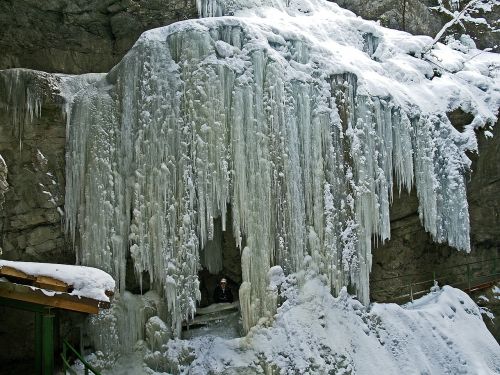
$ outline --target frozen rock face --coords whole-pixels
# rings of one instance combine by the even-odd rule
[[[105,72],[118,62],[137,39],[142,32],[155,27],[164,26],[180,20],[196,17],[195,0],[148,0],[144,1],[122,0],[94,0],[90,1],[48,0],[42,2],[35,0],[17,0],[12,2],[6,1],[0,3],[0,28],[2,29],[0,65],[0,69],[22,67],[54,72],[74,73]]]
[[[2,234],[0,242],[4,259],[32,261],[72,261],[74,257],[67,243],[62,229],[65,179],[64,175],[66,134],[64,113],[67,103],[65,96],[70,88],[63,82],[67,78],[30,70],[15,69],[0,72],[0,200],[5,199],[1,212],[0,230]]]
[[[450,18],[430,8],[438,5],[438,0],[405,0],[401,1],[391,0],[378,0],[374,1],[352,0],[339,0],[335,2],[341,6],[354,12],[364,18],[374,20],[379,20],[383,26],[405,31],[415,34],[436,35],[442,27]],[[467,25],[466,33],[470,34],[479,48],[492,48],[497,52],[499,51],[498,40],[498,32],[494,32],[481,23],[471,23]],[[498,25],[498,20],[500,16],[500,6],[496,5],[492,11],[482,15],[489,24],[493,25]],[[450,31],[460,34],[464,33],[464,29],[457,27]],[[458,1],[450,1],[450,3],[461,3]],[[447,0],[442,3],[448,4]]]
[[[57,77],[51,74],[23,69],[0,71],[0,258],[10,260],[69,263],[74,263],[74,254],[70,242],[66,240],[63,228],[64,210],[66,120],[64,114],[67,102],[66,97],[70,87],[63,82],[67,77]],[[7,369],[10,361],[20,360],[24,363],[34,355],[32,343],[34,343],[33,313],[4,307],[0,309],[0,359]],[[81,316],[66,314],[61,320],[61,331],[65,337],[78,337],[79,333],[75,332],[76,322],[81,323]],[[25,373],[32,372],[30,367]]]
[[[377,301],[393,301],[394,297],[409,293],[409,277],[394,279],[395,276],[414,275],[422,280],[430,280],[434,272],[451,274],[447,283],[453,283],[465,280],[467,271],[465,266],[457,267],[460,265],[477,262],[484,262],[471,267],[477,275],[485,275],[494,273],[494,259],[500,257],[500,202],[498,198],[500,191],[500,159],[499,124],[497,123],[492,131],[493,138],[487,137],[484,131],[478,132],[478,144],[479,154],[471,154],[472,165],[470,177],[467,184],[471,231],[471,253],[467,254],[459,252],[445,244],[436,244],[419,224],[418,213],[418,201],[415,193],[396,195],[391,210],[391,240],[375,249],[373,267],[371,275],[371,299]],[[392,278],[382,282],[377,280]],[[499,340],[498,332],[493,332]],[[421,286],[427,288],[430,284]]]
[[[66,201],[68,230],[78,242],[78,260],[86,264],[99,266],[114,274],[124,288],[126,254],[130,252],[138,276],[147,270],[155,287],[166,297],[169,314],[167,323],[178,335],[181,321],[194,313],[199,293],[197,271],[207,243],[214,238],[214,218],[220,217],[225,231],[226,210],[230,206],[234,239],[242,251],[243,282],[239,292],[245,328],[275,311],[275,295],[268,287],[268,270],[278,264],[288,273],[314,266],[326,279],[333,294],[350,285],[361,301],[368,303],[372,237],[382,241],[390,238],[389,206],[395,186],[399,191],[416,187],[420,221],[435,241],[469,251],[469,221],[464,174],[471,163],[464,152],[477,146],[473,129],[494,122],[499,102],[496,76],[486,68],[499,57],[485,53],[470,62],[470,57],[440,45],[428,59],[440,59],[443,69],[416,57],[431,40],[386,30],[335,6],[320,1],[272,2],[273,8],[252,8],[245,2],[200,2],[201,15],[234,13],[242,17],[206,19],[186,22],[145,33],[120,64],[105,77],[75,99],[69,130]],[[458,108],[472,113],[472,121],[462,134],[451,125],[446,113]]]

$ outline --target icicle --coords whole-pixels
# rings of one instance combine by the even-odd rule
[[[89,317],[87,321],[85,330],[88,334],[96,351],[102,351],[111,362],[120,354],[127,353],[132,353],[137,342],[145,339],[146,327],[147,322],[155,316],[157,321],[161,321],[160,317],[164,315],[165,308],[161,299],[155,292],[149,292],[143,296],[134,295],[128,292],[123,292],[113,302],[111,310],[103,310],[97,315]],[[169,333],[168,328],[164,332]],[[150,333],[151,329],[146,332]]]
[[[0,91],[5,99],[7,113],[10,113],[13,132],[18,139],[19,145],[19,149],[22,150],[24,131],[25,127],[31,125],[35,119],[39,118],[41,114],[43,99],[45,95],[39,81],[34,78],[36,72],[23,69],[14,69],[2,71],[0,75]],[[47,80],[49,75],[45,73],[38,73],[42,76],[44,75]]]
[[[245,281],[240,285],[239,293],[240,309],[242,313],[243,323],[243,328],[245,332],[248,332],[256,323],[254,307],[252,304],[251,293],[251,283]]]
[[[174,334],[179,334],[182,321],[194,314],[199,296],[197,273],[203,266],[216,273],[222,269],[220,232],[226,229],[226,209],[231,206],[233,236],[242,251],[243,282],[239,294],[246,331],[263,316],[272,313],[277,296],[269,291],[269,269],[279,264],[286,274],[304,269],[304,259],[329,281],[333,294],[350,284],[362,302],[368,303],[372,242],[390,239],[389,206],[393,196],[393,185],[398,191],[416,186],[423,225],[437,241],[447,241],[458,248],[468,249],[468,221],[463,172],[467,167],[462,149],[465,139],[453,129],[444,115],[430,115],[409,107],[390,95],[371,94],[365,79],[332,64],[336,52],[329,53],[325,44],[315,45],[315,41],[300,33],[271,31],[267,24],[261,25],[254,19],[226,18],[196,21],[146,33],[115,69],[103,80],[77,96],[71,111],[67,167],[67,229],[75,239],[79,233],[79,259],[86,264],[97,265],[113,273],[124,290],[124,265],[129,251],[138,276],[147,270],[155,290],[161,290],[168,304],[167,324]],[[358,30],[358,20],[355,27],[345,24],[356,50],[372,65],[382,43],[374,33]],[[244,6],[243,2],[198,1],[201,14],[219,15],[221,4],[231,9]],[[306,1],[293,13],[294,3],[276,0],[268,4],[297,15],[306,13],[313,2]],[[346,49],[346,41],[327,40]]]
[[[7,181],[8,171],[7,165],[4,160],[2,156],[0,154],[0,209],[2,209],[2,207],[5,201],[4,197],[9,188],[9,185]]]

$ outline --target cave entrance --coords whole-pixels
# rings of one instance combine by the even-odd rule
[[[233,236],[232,220],[230,207],[228,207],[226,218],[226,227],[224,232],[222,229],[222,217],[214,218],[214,228],[213,239],[207,242],[205,246],[200,252],[200,260],[202,268],[198,275],[200,283],[201,300],[198,307],[205,307],[214,303],[214,291],[222,278],[227,279],[227,287],[230,289],[235,301],[238,300],[239,287],[242,281],[241,258],[241,253]]]

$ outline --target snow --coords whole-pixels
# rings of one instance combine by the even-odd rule
[[[372,243],[390,239],[389,205],[396,190],[416,188],[421,222],[434,239],[465,251],[470,250],[468,205],[464,178],[471,163],[465,152],[476,148],[474,129],[495,124],[500,100],[499,55],[468,48],[457,50],[441,44],[422,57],[432,38],[391,30],[362,19],[332,3],[316,0],[231,1],[199,1],[201,15],[236,15],[185,21],[145,32],[124,59],[106,77],[75,96],[68,131],[66,203],[66,228],[74,240],[79,232],[78,262],[99,267],[113,275],[124,291],[126,258],[129,248],[138,280],[146,270],[154,287],[167,299],[168,315],[164,321],[178,337],[181,322],[194,314],[199,293],[197,273],[203,264],[214,271],[220,269],[220,248],[209,245],[214,238],[214,218],[220,218],[225,231],[227,209],[231,210],[233,235],[239,247],[246,241],[242,256],[243,283],[240,292],[245,330],[250,330],[261,318],[275,314],[276,293],[268,288],[269,268],[279,265],[287,275],[311,265],[326,277],[333,295],[350,285],[360,301],[368,305]],[[454,128],[445,114],[459,108],[474,115],[474,120],[461,131]]]
[[[217,331],[207,329],[206,334],[185,340],[157,341],[166,328],[159,319],[151,319],[148,325],[154,346],[149,350],[146,343],[138,342],[133,353],[118,360],[119,368],[104,370],[102,374],[119,374],[125,363],[135,369],[135,374],[161,374],[166,373],[193,374],[224,373],[270,373],[271,368],[278,374],[375,374],[497,374],[500,370],[500,347],[484,325],[479,309],[466,293],[452,287],[434,288],[429,294],[404,306],[393,304],[373,304],[367,307],[351,297],[343,289],[338,298],[332,296],[327,285],[315,273],[310,271],[290,275],[282,282],[282,293],[287,299],[278,309],[272,323],[266,320],[250,330],[247,337],[232,339],[219,336]],[[150,330],[153,325],[160,327],[155,331]],[[141,357],[146,359],[141,369]]]
[[[110,275],[98,269],[90,267],[70,265],[43,263],[23,262],[0,260],[0,268],[5,267],[11,267],[35,277],[40,276],[47,276],[61,281],[71,286],[74,289],[68,294],[76,296],[90,298],[96,300],[110,302],[109,298],[104,292],[109,291],[114,292],[115,286],[115,281]]]

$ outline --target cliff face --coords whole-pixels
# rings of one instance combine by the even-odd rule
[[[43,73],[23,72],[28,87],[38,92],[43,103],[38,113],[35,101],[33,109],[22,107],[22,119],[13,117],[8,107],[13,108],[8,93],[9,79],[4,79],[0,97],[0,154],[5,161],[5,168],[0,162],[0,189],[5,190],[5,202],[0,213],[0,245],[5,259],[74,262],[74,256],[70,243],[64,236],[61,224],[63,219],[65,175],[65,119],[63,114],[61,97],[50,83],[54,77]],[[0,68],[22,67],[54,72],[77,73],[107,71],[120,60],[142,31],[197,15],[194,0],[103,1],[81,1],[55,0],[49,1],[19,0],[0,2],[0,28],[5,31],[0,39]],[[404,194],[395,198],[391,211],[391,240],[375,249],[371,276],[372,280],[405,274],[431,272],[437,268],[497,257],[500,241],[500,142],[496,126],[492,140],[479,135],[479,155],[471,155],[473,161],[471,177],[468,186],[472,252],[470,256],[444,245],[435,244],[423,229],[418,218],[416,196]],[[381,18],[387,25],[419,33],[434,34],[442,23],[436,21],[421,3],[415,3],[403,26],[401,15],[390,2],[339,2],[369,18]],[[372,286],[372,299],[382,300],[398,294],[402,289],[387,293]],[[463,118],[453,118],[454,125],[461,126]],[[489,44],[491,40],[486,35],[480,45]],[[8,190],[2,178],[7,169]],[[25,118],[30,111],[34,112],[32,120]],[[0,353],[9,353],[2,348]]]
[[[81,1],[59,0],[13,0],[0,2],[0,26],[2,33],[0,40],[0,69],[20,67],[35,69],[50,72],[62,72],[76,74],[91,72],[106,72],[121,59],[143,31],[182,20],[197,17],[196,0],[99,0]],[[430,0],[406,0],[402,1],[388,0],[373,1],[351,0],[339,0],[338,4],[367,19],[380,20],[383,26],[407,31],[416,34],[435,35],[448,18],[428,8],[438,2]],[[480,24],[468,29],[480,48],[493,47],[497,44],[498,36]],[[500,18],[498,6],[486,19],[496,20]]]
[[[102,1],[76,2],[64,0],[52,0],[41,3],[33,0],[0,3],[0,23],[3,31],[0,46],[4,52],[0,57],[0,68],[23,67],[51,71],[78,73],[93,71],[106,71],[116,64],[144,30],[196,16],[195,0]],[[20,142],[18,125],[7,110],[9,100],[4,94],[0,99],[2,107],[0,130],[0,154],[5,160],[1,173],[7,176],[8,190],[2,185],[5,200],[1,224],[3,257],[10,259],[41,260],[55,259],[60,261],[73,258],[61,229],[61,214],[64,203],[64,167],[65,123],[60,106],[61,100],[47,83],[47,78],[44,74],[25,73],[32,76],[28,81],[40,88],[45,101],[40,114],[27,122]],[[408,273],[431,271],[439,264],[458,264],[477,255],[480,259],[497,257],[500,239],[499,206],[500,175],[498,159],[500,144],[497,137],[489,139],[479,135],[479,155],[470,155],[473,160],[472,173],[468,186],[469,206],[472,231],[472,253],[469,257],[444,245],[436,245],[420,225],[415,194],[396,196],[391,211],[392,239],[375,251],[371,280]],[[435,34],[445,20],[432,15],[428,1],[409,1],[397,6],[389,1],[363,2],[355,1],[339,3],[367,18],[380,19],[383,24],[417,33]],[[491,44],[491,34],[479,33],[480,44]],[[468,120],[455,115],[451,120],[459,126]],[[372,298],[386,298],[373,291]],[[5,81],[2,93],[8,92]]]
[[[5,202],[0,210],[0,251],[2,259],[51,262],[55,261],[73,263],[74,259],[71,248],[64,237],[62,228],[64,197],[64,167],[65,121],[58,103],[62,100],[51,87],[48,73],[25,71],[0,72],[0,156],[5,162],[3,172],[0,167],[0,189],[3,189]],[[27,358],[33,355],[34,325],[33,313],[4,307],[0,307],[0,359],[5,362]],[[7,184],[2,184],[2,173],[7,171]],[[28,87],[34,95],[29,100],[26,95]],[[31,368],[19,371],[28,374]],[[31,103],[35,106],[28,109],[27,103]],[[22,82],[21,87],[13,88]],[[13,107],[17,108],[16,112],[12,111]],[[38,111],[40,103],[43,107]]]
[[[436,35],[443,25],[451,19],[451,18],[437,11],[429,8],[434,7],[438,4],[438,0],[380,0],[376,1],[354,0],[339,0],[335,2],[341,6],[354,12],[358,15],[366,19],[379,20],[383,26],[409,32],[413,34]],[[492,48],[497,52],[499,51],[498,40],[498,33],[493,32],[483,24],[479,23],[476,24],[468,23],[466,33],[471,36],[479,48]],[[497,24],[500,16],[500,6],[495,6],[492,12],[480,15],[491,24]],[[465,33],[463,28],[457,27],[450,30],[459,34]],[[444,0],[443,3],[448,4]]]
[[[471,253],[462,252],[443,244],[436,244],[421,226],[417,210],[418,204],[415,192],[408,194],[402,192],[400,196],[396,196],[391,209],[391,240],[375,249],[373,267],[371,274],[371,296],[373,300],[384,301],[409,293],[409,286],[412,279],[411,275],[420,275],[413,278],[413,282],[432,279],[435,271],[437,276],[446,275],[439,283],[467,282],[467,267],[462,265],[467,263],[482,262],[469,267],[471,274],[477,277],[482,274],[490,274],[499,270],[500,260],[492,261],[500,256],[500,172],[500,157],[499,122],[493,130],[493,138],[486,138],[483,133],[478,135],[479,154],[470,155],[472,162],[472,171],[467,187],[471,232]],[[431,287],[428,282],[420,288]],[[397,278],[384,281],[379,280],[393,277]]]
[[[49,74],[24,70],[0,73],[0,152],[8,169],[7,178],[8,186],[4,196],[5,202],[0,213],[0,230],[2,234],[1,246],[3,253],[2,258],[7,259],[48,261],[55,259],[70,261],[74,258],[61,230],[61,225],[63,218],[64,194],[64,164],[65,124],[60,105],[61,99],[50,85]],[[31,91],[30,98],[26,95]]]
[[[0,41],[0,69],[20,67],[35,69],[50,72],[61,72],[74,74],[109,71],[124,55],[143,31],[197,16],[195,0],[148,0],[144,1],[128,0],[96,0],[86,1],[52,0],[42,1],[32,0],[0,1],[0,27],[2,34]]]

